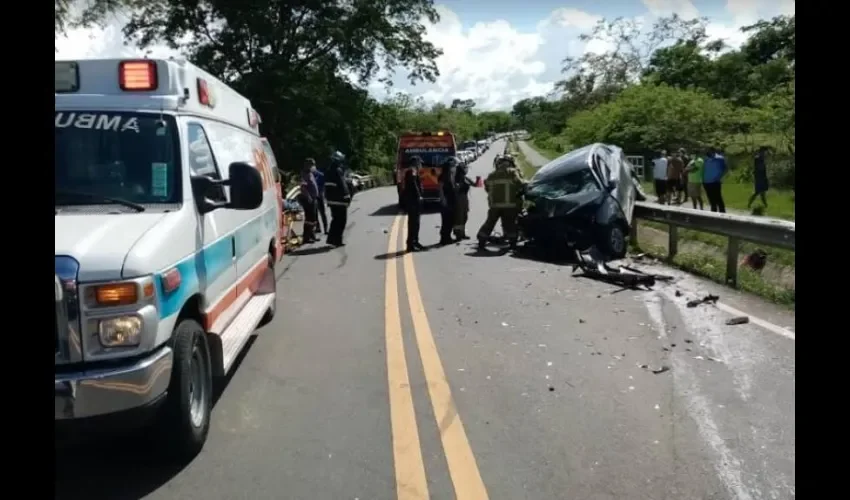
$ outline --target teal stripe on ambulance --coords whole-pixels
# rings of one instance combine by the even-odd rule
[[[166,294],[162,286],[162,273],[155,274],[155,280],[160,314],[163,319],[179,312],[188,298],[197,292],[201,281],[213,282],[233,265],[234,246],[237,259],[245,256],[255,245],[259,244],[264,232],[274,227],[276,219],[274,208],[250,221],[233,232],[220,238],[198,252],[185,258],[164,270],[166,271],[176,267],[180,273],[182,283],[178,289]]]

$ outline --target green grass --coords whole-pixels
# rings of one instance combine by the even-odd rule
[[[748,209],[747,205],[753,190],[752,184],[724,183],[722,188],[723,198],[727,208],[756,215],[760,215],[793,221],[795,220],[795,205],[793,192],[785,190],[770,190],[767,194],[768,207],[763,210],[760,198],[753,203],[753,209]],[[654,199],[655,190],[652,182],[642,182],[645,193]],[[703,192],[703,204],[708,208],[707,200]],[[761,213],[755,214],[761,207]],[[690,200],[686,206],[690,207]]]
[[[777,304],[795,309],[795,290],[776,285],[764,280],[761,274],[745,267],[740,267],[738,273],[738,288],[743,291],[757,295]],[[725,284],[725,263],[724,259],[704,254],[683,253],[674,257],[672,261],[667,260],[667,263],[692,274],[706,278],[721,284]],[[642,247],[634,245],[633,249],[641,251],[660,259],[666,259],[665,248],[651,245],[646,245]]]
[[[549,148],[532,138],[526,143],[538,152],[547,159],[551,160],[557,158],[567,152],[569,150],[564,150],[563,152],[559,152],[553,149]]]
[[[531,179],[536,171],[537,171],[537,167],[532,166],[525,156],[516,144],[517,143],[512,142],[510,146],[510,153],[516,158],[524,177],[527,179]]]

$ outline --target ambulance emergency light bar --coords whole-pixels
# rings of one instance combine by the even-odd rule
[[[411,131],[404,135],[413,136],[444,136],[446,132],[442,131],[434,132],[435,133],[429,132],[415,132]]]

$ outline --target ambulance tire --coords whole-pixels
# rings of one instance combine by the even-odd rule
[[[170,345],[173,352],[172,373],[166,401],[159,423],[165,440],[167,453],[176,460],[187,461],[195,457],[204,446],[209,430],[214,389],[209,348],[204,328],[195,319],[187,318],[180,321],[176,327]]]
[[[277,278],[275,274],[275,262],[274,255],[270,254],[268,257],[269,263],[268,261],[269,271],[273,276],[272,282],[273,292],[275,297],[267,311],[257,326],[258,328],[266,325],[274,319],[276,313],[277,291]]]

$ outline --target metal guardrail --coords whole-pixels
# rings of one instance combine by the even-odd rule
[[[726,284],[737,287],[738,263],[741,240],[795,251],[795,222],[734,214],[692,210],[684,208],[667,206],[644,202],[637,202],[634,209],[634,217],[668,225],[668,258],[672,259],[678,252],[678,227],[724,236],[728,238],[727,253]],[[631,224],[631,240],[636,243],[638,234],[637,224]]]

